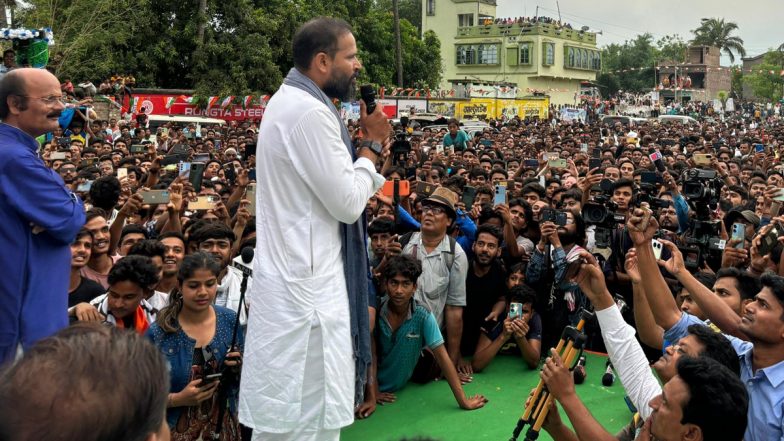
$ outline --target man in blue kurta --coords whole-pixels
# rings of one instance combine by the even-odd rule
[[[19,351],[67,326],[67,298],[70,264],[70,244],[85,220],[82,202],[66,188],[60,176],[46,166],[37,153],[39,146],[35,138],[55,129],[64,106],[59,82],[55,76],[45,70],[33,69],[19,69],[8,73],[0,81],[0,201],[0,263],[4,277],[4,283],[0,284],[0,365],[12,360]]]

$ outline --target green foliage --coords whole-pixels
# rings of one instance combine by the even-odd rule
[[[654,64],[657,59],[659,52],[658,48],[653,44],[653,35],[646,33],[637,36],[634,40],[624,42],[624,44],[612,44],[605,47],[602,52],[602,61],[603,73],[597,77],[597,82],[603,87],[602,94],[611,95],[619,90],[640,92],[651,89],[654,85]]]
[[[706,45],[719,47],[729,58],[731,63],[734,63],[736,53],[742,57],[746,57],[746,52],[743,46],[744,42],[741,38],[730,34],[738,29],[738,25],[733,22],[727,22],[722,18],[703,18],[699,27],[693,30],[694,38],[691,43],[694,45]]]
[[[731,75],[731,96],[738,98],[743,98],[743,87],[744,75],[741,69],[732,70]]]
[[[753,67],[752,73],[744,75],[743,80],[750,85],[756,96],[775,102],[784,96],[784,76],[779,75],[784,68],[784,53],[776,51],[769,51],[763,58],[762,63]]]
[[[291,40],[296,29],[307,20],[319,16],[342,17],[353,26],[364,67],[363,81],[387,85],[392,84],[394,75],[394,44],[391,8],[373,0],[206,0],[206,16],[199,15],[197,0],[29,0],[31,7],[17,12],[18,24],[25,27],[52,27],[57,45],[53,49],[50,65],[59,77],[97,82],[116,74],[133,74],[139,87],[195,89],[198,95],[238,95],[274,92],[292,65]],[[400,5],[405,81],[405,88],[420,84],[437,85],[441,77],[440,44],[434,35],[420,39],[418,29],[421,0],[401,0]],[[198,40],[198,29],[201,22],[205,28],[203,45]]]

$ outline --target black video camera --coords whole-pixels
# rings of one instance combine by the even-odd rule
[[[393,157],[393,164],[396,166],[405,167],[407,160],[407,158],[412,149],[411,143],[407,138],[405,132],[401,131],[395,133],[395,140],[391,148],[391,152]]]

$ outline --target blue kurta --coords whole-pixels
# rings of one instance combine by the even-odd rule
[[[70,244],[85,221],[83,203],[66,188],[60,176],[46,166],[37,154],[38,144],[33,137],[12,126],[0,123],[0,270],[4,276],[0,287],[0,364],[13,358],[20,342],[25,349],[37,341],[51,335],[67,325],[67,303],[70,267]],[[33,225],[45,230],[33,235]]]

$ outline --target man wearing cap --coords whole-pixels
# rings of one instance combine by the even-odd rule
[[[438,187],[431,196],[423,201],[420,232],[413,233],[403,247],[403,254],[410,255],[418,259],[422,264],[422,273],[418,280],[415,299],[427,307],[435,316],[440,328],[445,331],[447,339],[447,351],[450,358],[456,366],[461,358],[460,350],[463,322],[463,309],[466,304],[466,282],[468,263],[465,251],[446,233],[456,218],[456,205],[458,198],[454,192],[444,187]],[[433,379],[419,377],[420,381]],[[422,360],[425,365],[430,362]]]
[[[733,223],[741,223],[745,225],[745,238],[748,242],[747,245],[749,245],[753,239],[757,228],[760,226],[760,218],[751,210],[732,209],[724,216],[724,225],[727,232],[731,234]]]

